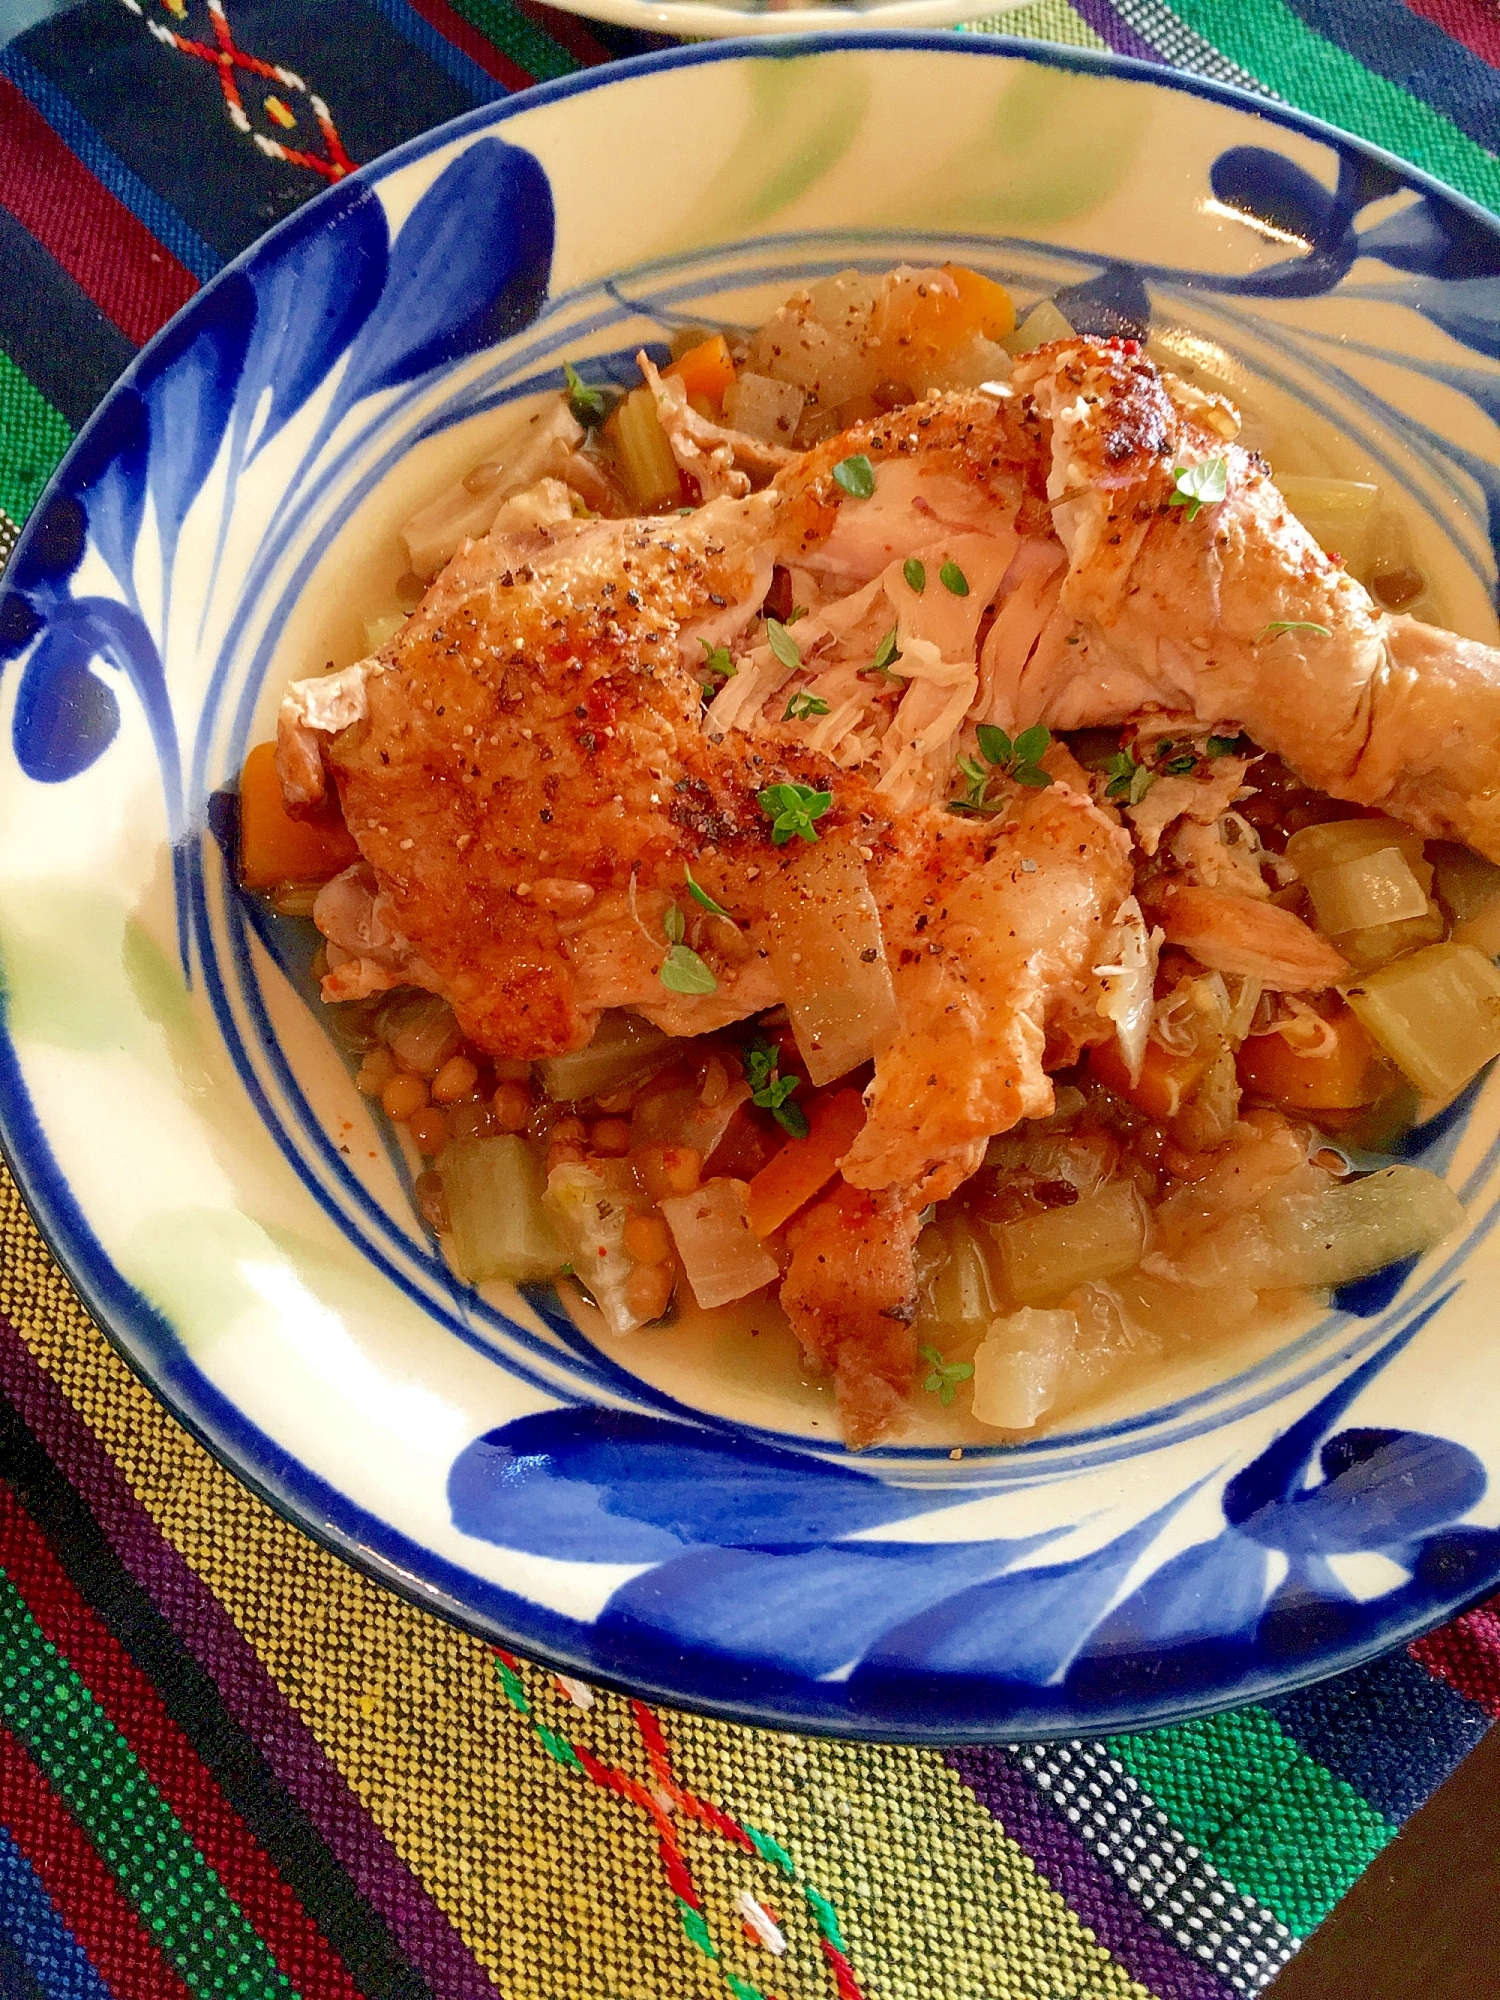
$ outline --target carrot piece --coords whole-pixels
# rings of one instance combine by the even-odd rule
[[[275,743],[265,742],[250,750],[240,780],[240,881],[247,890],[268,890],[284,882],[327,881],[358,859],[359,849],[337,813],[311,819],[293,819],[287,812],[275,766]]]
[[[735,378],[734,365],[724,336],[717,334],[688,350],[663,372],[667,376],[680,378],[684,382],[690,399],[698,396],[715,406],[721,405],[724,394]]]
[[[808,1107],[809,1133],[805,1139],[788,1138],[775,1155],[748,1183],[747,1216],[754,1233],[763,1240],[792,1216],[831,1180],[866,1120],[861,1092],[847,1088],[816,1098]]]
[[[1016,319],[1014,304],[1009,292],[998,283],[967,267],[947,263],[943,269],[956,284],[969,326],[989,341],[999,342],[1015,329]]]
[[[1347,1006],[1341,1005],[1326,1018],[1337,1039],[1332,1050],[1321,1057],[1297,1050],[1280,1034],[1256,1036],[1243,1045],[1236,1061],[1244,1090],[1291,1111],[1353,1110],[1374,1103],[1391,1089],[1395,1080],[1372,1038]]]
[[[1212,1054],[1177,1054],[1152,1041],[1148,1042],[1139,1081],[1132,1085],[1117,1039],[1092,1047],[1088,1061],[1092,1076],[1154,1119],[1165,1120],[1175,1117],[1208,1068]]]

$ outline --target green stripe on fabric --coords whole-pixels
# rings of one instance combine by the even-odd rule
[[[67,422],[5,354],[0,352],[0,507],[18,522],[24,521],[75,435]]]
[[[297,2000],[294,1987],[147,1777],[126,1742],[55,1647],[46,1640],[17,1589],[0,1570],[0,1717],[23,1743],[137,1909],[163,1955],[200,2000]]]
[[[1029,4],[1013,11],[986,17],[964,24],[968,31],[1000,33],[1091,49],[1106,49],[1107,42],[1077,14],[1067,0],[1029,0]]]
[[[1460,131],[1448,119],[1395,84],[1374,74],[1336,45],[1310,30],[1283,0],[1257,0],[1254,6],[1224,6],[1222,0],[1172,0],[1172,10],[1225,54],[1295,104],[1412,161],[1493,210],[1500,211],[1500,162]]]
[[[1168,1816],[1240,1890],[1265,1904],[1299,1936],[1309,1934],[1397,1831],[1352,1788],[1305,1754],[1263,1709],[1249,1708],[1150,1733],[1109,1738],[1108,1746]]]
[[[497,48],[541,82],[574,73],[581,66],[575,58],[505,0],[449,0],[455,10]]]

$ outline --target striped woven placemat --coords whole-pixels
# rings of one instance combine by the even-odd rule
[[[303,1995],[309,2000],[677,2000],[857,2000],[1221,2000],[1258,1991],[1500,1710],[1500,1612],[1484,1608],[1405,1652],[1299,1695],[1188,1726],[1105,1741],[931,1752],[786,1737],[644,1708],[509,1660],[389,1596],[280,1521],[192,1442],[119,1362],[49,1258],[9,1180],[0,1176],[0,1995],[132,2000]],[[0,559],[75,431],[136,347],[223,262],[338,172],[460,110],[640,44],[523,0],[94,0],[0,51]],[[1500,26],[1484,0],[1036,0],[1006,28],[1187,67],[1292,100],[1400,152],[1500,208]]]

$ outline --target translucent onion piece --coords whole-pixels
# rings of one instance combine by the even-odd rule
[[[611,1093],[650,1068],[651,1064],[665,1053],[670,1037],[638,1016],[617,1012],[604,1013],[592,1041],[582,1050],[543,1061],[539,1067],[548,1095],[558,1102],[574,1102]]]
[[[714,1178],[690,1195],[664,1199],[660,1204],[697,1303],[706,1310],[753,1294],[780,1277],[779,1266],[750,1229],[746,1207],[747,1183],[729,1178]]]
[[[926,1275],[917,1324],[920,1335],[943,1349],[958,1341],[980,1337],[992,1323],[1001,1304],[990,1270],[991,1255],[968,1216],[960,1212],[929,1225],[923,1232],[918,1247],[919,1265]]]
[[[1333,1288],[1371,1274],[1398,1260],[1428,1251],[1465,1222],[1461,1203],[1445,1182],[1426,1170],[1404,1165],[1387,1168],[1361,1179],[1334,1184],[1318,1200],[1270,1206],[1265,1219],[1274,1275],[1261,1283]]]
[[[878,909],[858,856],[847,846],[822,841],[800,856],[783,872],[771,913],[770,962],[812,1082],[819,1086],[835,1080],[867,1060],[895,1031],[897,1016],[893,987],[884,949]]]
[[[794,383],[781,381],[746,370],[726,391],[724,400],[725,420],[733,427],[770,444],[790,445],[805,399],[803,390]]]
[[[454,1141],[443,1152],[440,1167],[451,1228],[449,1255],[458,1274],[473,1285],[499,1278],[518,1283],[555,1276],[567,1255],[544,1207],[541,1174],[531,1151],[519,1136],[509,1134]]]
[[[1414,952],[1372,973],[1347,990],[1346,998],[1363,1025],[1417,1087],[1430,1098],[1447,1101],[1500,1050],[1500,969],[1471,945],[1449,942]]]
[[[1140,1259],[1145,1242],[1146,1218],[1133,1183],[1119,1180],[1074,1204],[994,1229],[1011,1294],[1024,1306],[1053,1303],[1074,1286],[1092,1280],[1107,1279],[1133,1267]]]
[[[722,1141],[738,1108],[752,1096],[749,1084],[741,1078],[730,1084],[715,1104],[704,1104],[697,1082],[645,1091],[632,1109],[632,1146],[662,1145],[690,1147],[706,1162]]]
[[[464,540],[485,534],[504,500],[546,475],[560,472],[570,454],[583,441],[584,433],[560,395],[530,413],[504,440],[494,455],[409,518],[401,532],[411,571],[421,578],[432,578],[454,554]]]
[[[623,1160],[565,1164],[554,1168],[547,1181],[545,1207],[564,1243],[574,1272],[594,1300],[610,1332],[623,1335],[645,1323],[628,1304],[627,1285],[636,1265],[623,1248],[624,1227],[640,1201],[629,1167]]]
[[[415,1074],[429,1078],[462,1047],[463,1037],[448,1001],[428,993],[406,993],[382,1010],[381,1036],[402,1066]]]
[[[1304,878],[1322,932],[1331,936],[1426,915],[1429,900],[1401,850],[1388,846],[1367,855],[1357,856]]]
[[[1121,1052],[1133,1088],[1139,1082],[1152,1020],[1157,959],[1163,933],[1158,929],[1148,934],[1137,899],[1131,896],[1121,906],[1106,950],[1109,961],[1094,968],[1104,990],[1097,1004],[1099,1014],[1114,1023]]]
[[[1078,1336],[1078,1324],[1072,1311],[1023,1309],[996,1322],[975,1352],[972,1397],[973,1415],[982,1424],[1005,1430],[1030,1430],[1053,1404]]]

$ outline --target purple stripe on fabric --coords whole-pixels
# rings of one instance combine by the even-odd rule
[[[104,1448],[6,1320],[0,1316],[0,1385],[54,1463],[81,1494],[117,1555],[215,1684],[226,1710],[255,1743],[280,1782],[300,1805],[367,1902],[382,1918],[405,1955],[445,2000],[495,2000],[496,1987],[412,1870],[405,1864],[270,1676],[217,1597],[164,1536]]]
[[[985,1746],[944,1751],[945,1761],[1037,1865],[1040,1872],[1094,1932],[1098,1940],[1156,2000],[1238,2000],[1232,1988],[1207,1967],[1194,1960],[1141,1911],[1111,1873],[1042,1796],[1023,1769],[1002,1748]]]
[[[1069,0],[1073,9],[1109,46],[1116,53],[1149,61],[1165,66],[1170,66],[1166,57],[1131,26],[1107,0]]]

